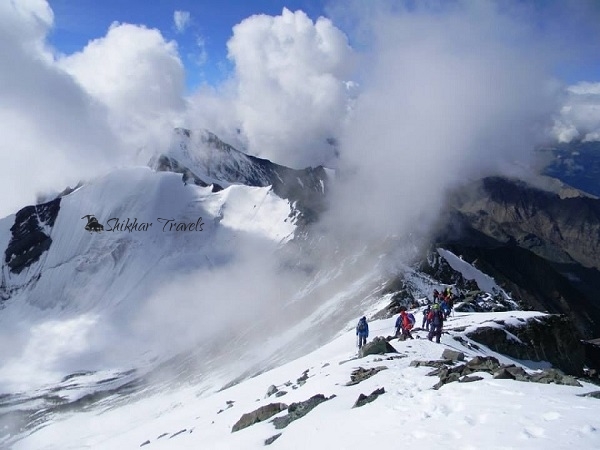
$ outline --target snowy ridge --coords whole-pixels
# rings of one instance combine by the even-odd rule
[[[478,350],[461,347],[451,336],[465,336],[455,330],[443,335],[442,344],[430,343],[419,330],[414,333],[421,338],[406,342],[390,341],[402,357],[394,359],[373,355],[354,361],[355,334],[350,330],[313,353],[224,390],[207,391],[200,385],[150,397],[119,408],[84,412],[53,423],[14,445],[14,449],[71,449],[91,447],[97,449],[131,448],[168,449],[192,449],[208,446],[212,449],[264,448],[265,440],[277,434],[282,433],[272,445],[280,449],[329,448],[351,449],[356,447],[393,448],[397,447],[400,431],[414,445],[434,449],[463,448],[526,448],[530,449],[563,448],[595,449],[600,441],[600,418],[597,399],[579,396],[598,389],[582,381],[583,387],[540,384],[493,378],[486,373],[478,373],[484,380],[470,383],[451,383],[433,391],[436,378],[425,376],[432,368],[409,366],[411,361],[439,359],[444,347],[463,351],[468,359],[478,355],[494,355],[503,363],[515,363],[482,347]],[[291,403],[305,400],[318,393],[330,398],[285,428],[278,430],[267,420],[232,433],[232,426],[244,414],[273,402]],[[536,317],[534,312],[458,314],[449,321],[449,329],[476,326],[492,319],[508,321]],[[356,385],[346,386],[354,369],[361,367],[368,369],[385,366],[384,370]],[[370,322],[371,336],[391,334],[395,319]],[[372,402],[359,408],[352,408],[360,393],[367,395],[382,387],[385,392]],[[284,395],[267,397],[268,387],[275,385]],[[274,417],[286,415],[285,410]]]
[[[506,300],[511,298],[500,286],[499,287],[493,278],[477,269],[473,265],[468,263],[449,251],[444,249],[439,248],[437,251],[448,263],[453,269],[459,272],[468,280],[475,280],[480,289],[491,294],[498,293],[502,294]]]
[[[206,182],[219,184],[225,186],[232,184],[242,184],[250,186],[265,186],[283,184],[293,185],[300,190],[320,189],[323,194],[325,187],[320,179],[317,185],[306,177],[313,169],[297,170],[278,165],[267,160],[248,155],[223,142],[215,135],[206,129],[196,132],[179,128],[174,131],[169,149],[164,155],[173,158]]]

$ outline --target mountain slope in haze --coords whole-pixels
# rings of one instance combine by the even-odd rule
[[[231,276],[244,269],[243,258],[260,250],[265,257],[255,261],[268,267],[268,255],[292,237],[295,229],[289,203],[275,195],[270,189],[235,185],[216,193],[210,189],[181,183],[181,175],[167,172],[154,172],[147,168],[119,169],[52,202],[54,214],[52,222],[39,212],[49,210],[43,206],[26,208],[13,216],[0,220],[0,243],[4,244],[6,258],[2,266],[2,282],[3,308],[0,312],[0,331],[8,343],[12,333],[20,338],[2,350],[4,381],[27,384],[29,375],[33,382],[45,373],[41,367],[64,366],[56,369],[59,378],[67,374],[60,370],[98,369],[108,361],[93,356],[94,351],[111,358],[115,364],[135,364],[129,359],[136,353],[146,360],[156,356],[153,346],[160,345],[151,328],[161,314],[169,321],[169,306],[173,312],[171,327],[182,321],[175,312],[207,311],[230,325],[236,321],[226,317],[234,309],[252,316],[251,307],[227,303],[228,299],[215,298],[215,306],[211,309],[211,299],[192,292],[198,287],[186,278],[186,274],[202,270],[206,288],[220,280],[228,269]],[[15,373],[11,369],[22,363],[28,345],[42,345],[43,338],[50,339],[70,322],[72,338],[81,343],[64,354],[48,351],[47,361],[40,361],[39,368],[13,380]],[[84,230],[86,214],[94,214],[104,227],[104,232],[94,233]],[[126,349],[128,340],[133,334],[133,348]],[[173,224],[184,224],[188,230],[173,228]],[[169,349],[159,349],[171,353],[179,347],[175,344]],[[42,244],[30,246],[33,238],[38,239]],[[184,289],[186,281],[191,285],[189,293]],[[197,331],[198,336],[215,330]],[[110,348],[121,340],[115,351]],[[178,291],[178,283],[185,283]]]
[[[194,176],[212,182],[198,183],[186,181],[187,167],[177,161],[179,170],[139,167],[119,169],[82,185],[47,203],[31,206],[0,220],[0,242],[3,253],[0,319],[0,338],[6,343],[0,350],[0,423],[3,433],[31,433],[55,415],[99,404],[106,396],[125,402],[147,390],[168,389],[183,382],[225,386],[304,354],[329,341],[348,320],[361,313],[381,284],[381,267],[360,255],[328,255],[328,264],[316,259],[308,270],[297,270],[296,247],[291,244],[299,226],[311,222],[305,199],[325,197],[327,178],[325,170],[297,171],[252,158],[226,147],[227,152],[251,173],[275,177],[284,193],[278,196],[273,186],[251,186],[269,182],[269,178],[231,178],[225,161],[215,170],[178,157],[194,170]],[[92,214],[105,229],[100,232],[85,231],[87,220]],[[223,179],[208,179],[208,172]],[[222,346],[224,339],[236,345]],[[223,159],[220,149],[212,149]],[[296,192],[301,187],[310,193]]]

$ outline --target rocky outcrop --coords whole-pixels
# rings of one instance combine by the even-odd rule
[[[423,272],[439,282],[441,284],[452,285],[462,292],[469,291],[478,291],[479,287],[475,280],[468,280],[459,272],[453,269],[443,257],[438,252],[434,245],[434,247],[428,250],[427,257],[418,267],[419,271]]]
[[[60,208],[60,197],[43,204],[25,207],[16,213],[14,223],[10,230],[12,234],[10,241],[5,251],[5,261],[11,272],[18,274],[35,262],[38,261],[42,254],[49,249],[52,242],[49,230],[53,227]]]
[[[376,400],[379,396],[385,393],[385,389],[383,387],[377,389],[367,396],[361,393],[353,406],[353,408],[361,407]]]
[[[547,384],[551,383],[581,387],[581,384],[573,377],[565,374],[559,370],[555,369],[544,369],[543,371],[530,374],[526,372],[523,368],[512,364],[500,364],[496,358],[492,357],[475,357],[466,363],[456,366],[452,366],[450,361],[446,360],[436,361],[415,361],[411,362],[411,366],[415,367],[424,366],[435,367],[435,369],[427,374],[429,376],[439,376],[439,382],[434,385],[433,389],[437,390],[446,384],[457,381],[461,383],[472,382],[484,379],[479,376],[473,376],[472,374],[479,372],[487,373],[492,375],[494,379],[508,379],[527,382],[534,382]]]
[[[232,428],[232,433],[248,427],[254,424],[268,419],[282,411],[286,409],[287,405],[283,403],[273,403],[266,405],[262,406],[254,411],[242,415],[240,419],[234,424]]]
[[[585,397],[590,397],[598,399],[600,399],[600,391],[595,391],[584,394],[580,395],[580,396]]]
[[[461,352],[449,349],[444,349],[443,353],[442,354],[442,359],[446,360],[457,361],[462,361],[466,358],[463,352]]]
[[[270,445],[282,435],[282,433],[278,433],[268,438],[264,441],[264,444],[265,446]]]
[[[369,342],[362,347],[359,353],[359,357],[364,357],[368,355],[375,354],[397,353],[397,351],[384,337],[377,336],[370,342]]]
[[[358,384],[363,381],[373,376],[379,372],[389,368],[385,366],[379,366],[372,368],[366,369],[362,367],[355,369],[351,374],[351,381],[346,384],[346,386],[350,386]]]
[[[600,269],[600,241],[598,237],[600,230],[600,200],[584,196],[569,198],[562,198],[556,193],[540,189],[519,180],[496,177],[482,179],[478,190],[473,190],[456,196],[454,200],[457,208],[475,229],[498,241],[506,243],[513,241],[523,248],[527,248],[545,259],[559,263],[569,263],[575,261],[584,266]]]
[[[488,347],[492,350],[519,360],[546,361],[569,374],[579,376],[583,374],[584,360],[585,356],[584,349],[579,337],[570,320],[564,316],[558,315],[546,315],[532,318],[517,325],[505,323],[501,321],[494,322],[493,326],[483,326],[466,334],[469,338]]]
[[[288,412],[285,416],[273,418],[272,422],[276,429],[282,429],[288,426],[292,422],[304,416],[321,403],[330,399],[334,396],[327,398],[322,394],[318,394],[305,401],[291,404],[288,408]]]

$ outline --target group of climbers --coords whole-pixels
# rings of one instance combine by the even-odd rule
[[[428,303],[423,312],[422,329],[428,331],[427,339],[431,341],[435,338],[436,342],[440,343],[441,336],[444,323],[450,315],[454,306],[455,297],[450,287],[446,287],[441,293],[435,288],[433,292],[433,304]],[[399,340],[414,339],[411,332],[415,325],[415,318],[413,314],[407,311],[405,307],[401,307],[399,315],[395,323],[395,335]],[[365,344],[369,333],[366,317],[362,317],[359,322],[356,328],[359,350]]]
[[[451,313],[454,306],[454,301],[455,297],[452,292],[451,287],[447,287],[440,294],[435,288],[433,294],[434,300],[434,304],[439,303],[441,309],[444,315],[445,320]]]

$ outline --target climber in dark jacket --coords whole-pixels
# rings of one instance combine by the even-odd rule
[[[363,316],[359,321],[356,328],[356,334],[358,337],[358,343],[359,349],[363,347],[362,346],[366,344],[366,341],[368,337],[369,333],[368,323],[367,322],[366,317]]]
[[[430,322],[428,318],[428,315],[431,310],[431,306],[429,303],[423,313],[423,316],[422,327],[420,327],[426,330],[429,331]]]
[[[441,310],[439,304],[434,304],[428,316],[430,320],[430,330],[427,338],[431,341],[435,336],[437,344],[441,342],[440,341],[444,319],[444,315]]]

